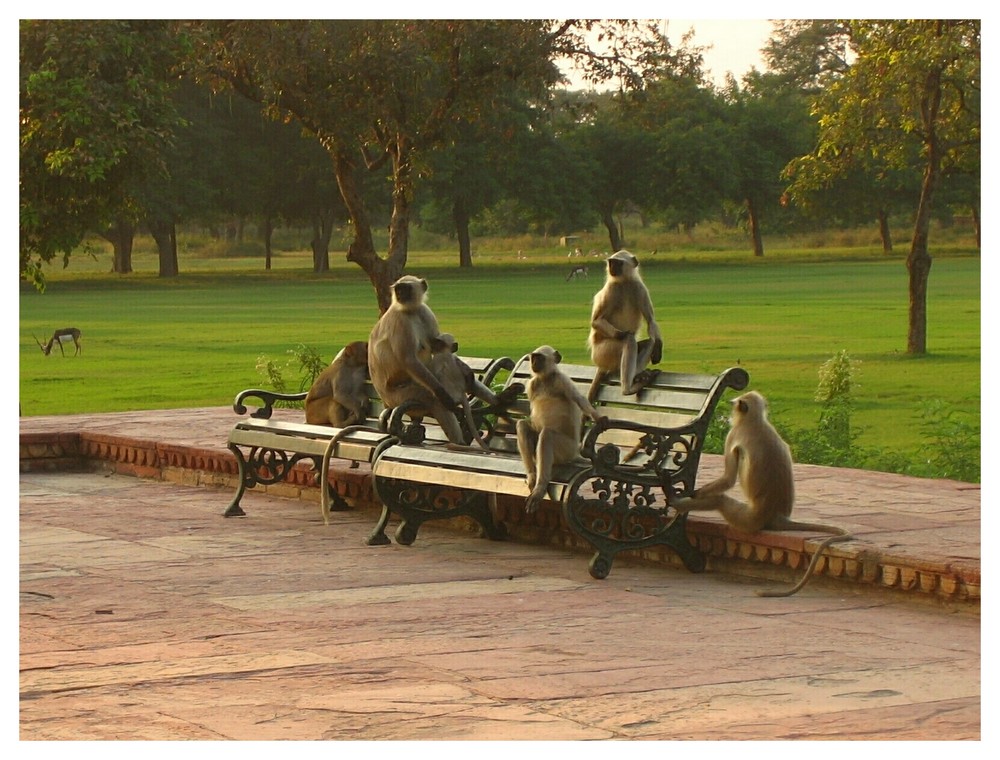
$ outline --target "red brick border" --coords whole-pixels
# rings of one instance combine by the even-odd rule
[[[86,432],[80,433],[21,433],[20,438],[20,471],[91,470],[98,461],[117,473],[188,484],[235,488],[238,469],[235,457],[228,451],[154,442],[120,436]],[[872,551],[833,545],[819,562],[814,573],[827,579],[917,594],[941,600],[979,604],[981,597],[981,574],[979,566],[929,562]],[[805,568],[811,555],[805,540],[795,535],[771,533],[744,534],[721,523],[688,519],[688,536],[709,559],[708,567],[722,572],[792,581]],[[558,510],[546,504],[531,517],[524,513],[523,500],[501,495],[498,499],[498,519],[503,521],[513,537],[524,542],[587,550],[592,547],[567,529]],[[341,495],[362,504],[376,505],[369,473],[342,468],[332,470],[334,486]],[[295,466],[284,483],[261,489],[276,495],[319,501],[315,472],[306,466]],[[679,559],[666,546],[625,553],[653,563],[681,566]],[[818,541],[807,542],[813,549]]]

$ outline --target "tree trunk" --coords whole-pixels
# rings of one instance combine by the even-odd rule
[[[599,210],[601,220],[609,234],[609,238],[612,254],[622,249],[624,246],[621,234],[613,216],[613,212],[611,206],[602,206]]]
[[[390,305],[392,292],[391,286],[402,274],[406,261],[406,251],[402,255],[402,260],[393,257],[391,249],[389,258],[383,259],[376,254],[372,237],[370,221],[356,174],[357,167],[348,154],[329,139],[320,139],[333,158],[336,179],[354,231],[354,238],[349,247],[347,259],[358,264],[367,275],[374,288],[380,313],[384,313]],[[395,207],[395,192],[393,216],[397,214]]]
[[[265,251],[265,270],[270,272],[272,260],[272,243],[273,225],[272,218],[268,215],[263,219],[262,226],[262,234]]]
[[[888,254],[892,253],[893,249],[891,234],[888,218],[888,214],[884,208],[879,208],[877,214],[879,226],[879,232],[882,245],[883,253]]]
[[[933,198],[940,173],[941,151],[936,129],[941,97],[941,70],[933,69],[927,76],[921,107],[921,118],[924,129],[926,157],[910,252],[907,259],[907,267],[909,274],[909,314],[907,352],[912,355],[924,355],[927,350],[927,284],[932,261],[929,254],[928,245]]]
[[[470,216],[467,209],[467,206],[462,198],[455,198],[453,206],[453,217],[459,244],[459,259],[460,267],[472,267],[471,242],[469,228]]]
[[[132,253],[135,230],[135,225],[123,218],[117,218],[110,227],[101,232],[101,236],[110,242],[113,247],[112,272],[123,274],[132,273]]]
[[[764,257],[764,252],[759,215],[755,201],[748,197],[746,200],[746,205],[750,230],[752,239],[753,251],[755,257]]]
[[[980,210],[978,205],[972,205],[971,212],[973,218],[977,248],[981,250],[981,237],[980,214]]]
[[[155,220],[148,220],[150,233],[157,245],[159,257],[159,277],[173,277],[179,274],[176,237],[176,226],[173,221]]]
[[[333,213],[316,213],[313,221],[314,235],[311,241],[311,246],[313,257],[313,273],[321,273],[329,271],[329,243],[332,235],[333,225]]]

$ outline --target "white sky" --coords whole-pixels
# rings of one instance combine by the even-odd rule
[[[727,73],[732,73],[738,81],[752,68],[762,71],[766,68],[760,51],[768,39],[772,29],[770,20],[764,19],[718,19],[666,19],[665,33],[672,46],[680,46],[682,36],[690,29],[694,29],[695,34],[692,45],[709,48],[704,54],[706,74],[718,85],[724,84]]]

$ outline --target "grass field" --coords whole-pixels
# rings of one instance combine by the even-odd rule
[[[665,342],[663,370],[716,372],[739,363],[750,372],[752,386],[769,397],[774,418],[803,428],[815,426],[819,410],[814,398],[820,365],[841,349],[860,362],[854,399],[861,443],[896,451],[917,452],[921,446],[922,403],[935,399],[978,420],[980,400],[980,258],[955,252],[935,258],[929,281],[928,356],[906,356],[907,276],[902,256],[884,257],[867,250],[817,252],[784,252],[755,261],[744,255],[672,254],[642,257],[643,274],[653,296]],[[329,274],[313,275],[303,254],[279,254],[271,272],[263,272],[260,259],[181,260],[182,277],[158,280],[153,257],[138,254],[135,273],[126,277],[108,275],[106,262],[75,258],[70,270],[53,269],[44,295],[20,286],[20,407],[23,415],[229,405],[238,390],[263,384],[255,365],[261,354],[283,363],[297,344],[315,347],[327,359],[348,341],[365,338],[378,315],[371,287],[358,267],[338,261]],[[455,268],[452,254],[411,254],[407,272],[427,277],[431,287],[429,301],[444,330],[454,333],[467,355],[520,355],[545,342],[560,349],[568,361],[585,363],[590,301],[602,279],[602,258],[573,259],[590,267],[590,277],[566,282],[569,265],[564,251],[552,250],[518,262],[514,255],[484,252],[470,271]],[[82,357],[43,356],[31,335],[43,340],[57,327],[76,326],[84,332]]]

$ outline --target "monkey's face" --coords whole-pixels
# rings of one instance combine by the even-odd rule
[[[428,288],[426,280],[413,276],[407,275],[400,278],[392,285],[393,295],[393,299],[398,303],[404,305],[416,304],[421,302]]]
[[[447,333],[443,333],[431,339],[430,344],[432,353],[436,354],[443,353],[457,354],[459,349],[459,345],[452,335]]]
[[[549,346],[541,346],[530,354],[530,362],[533,373],[539,374],[543,374],[552,370],[556,364],[561,363],[561,356],[558,351]]]
[[[607,259],[608,276],[612,278],[617,278],[628,275],[638,267],[638,261],[635,256],[626,251],[618,251]]]

